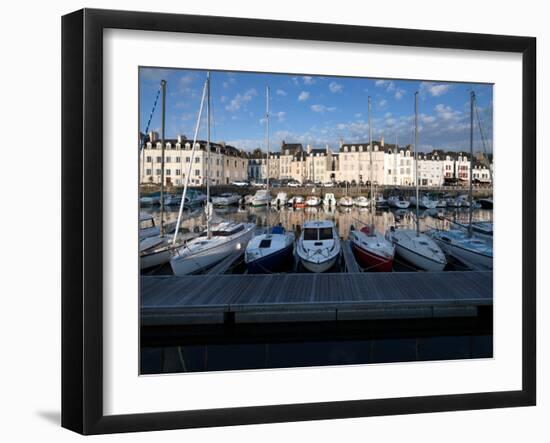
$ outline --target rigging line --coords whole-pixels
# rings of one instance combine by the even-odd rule
[[[149,131],[149,129],[156,107],[160,95],[161,89],[162,88],[159,88],[149,117],[145,130],[145,137],[146,137]],[[140,149],[140,153],[143,148],[144,148],[145,144],[145,139],[141,142]]]

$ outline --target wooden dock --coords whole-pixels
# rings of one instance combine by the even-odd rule
[[[202,275],[181,277],[167,276],[141,276],[141,320],[143,326],[157,326],[234,323],[261,323],[411,318],[460,317],[476,316],[479,307],[493,304],[492,272],[478,271],[461,272],[414,272],[368,273],[239,275]]]

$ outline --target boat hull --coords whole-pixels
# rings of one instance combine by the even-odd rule
[[[426,271],[441,271],[445,268],[446,264],[432,260],[425,256],[417,253],[414,251],[399,244],[395,244],[396,248],[396,253],[409,262],[417,267]]]
[[[171,253],[169,249],[163,249],[163,250],[147,253],[140,255],[140,269],[143,270],[163,265],[169,262],[171,258]]]
[[[251,229],[242,235],[216,246],[189,255],[179,256],[175,256],[169,261],[174,275],[180,276],[198,273],[213,266],[221,261],[237,250],[245,250],[247,244],[253,236],[253,230]]]
[[[252,274],[271,273],[279,272],[288,268],[293,256],[293,251],[294,245],[290,243],[288,246],[263,257],[262,257],[246,263],[248,273]]]
[[[393,267],[393,257],[389,258],[378,255],[366,249],[361,247],[352,241],[351,244],[355,257],[357,261],[362,268],[367,268],[368,270],[382,272],[391,272]]]
[[[467,248],[465,248],[457,244],[446,242],[436,236],[434,239],[445,253],[451,256],[473,270],[477,270],[484,269],[488,270],[493,269],[493,257],[482,253],[477,252]]]
[[[304,268],[311,272],[316,273],[322,273],[327,271],[331,269],[335,264],[339,258],[339,254],[332,257],[325,261],[319,262],[313,262],[306,259],[300,256],[300,261]]]

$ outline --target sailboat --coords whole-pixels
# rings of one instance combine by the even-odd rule
[[[392,269],[395,252],[395,246],[374,228],[374,218],[375,204],[372,174],[373,165],[372,158],[372,139],[371,116],[371,99],[369,96],[368,103],[370,162],[370,200],[369,200],[371,216],[371,224],[366,226],[359,230],[352,229],[349,234],[352,250],[360,266],[366,269],[375,271],[390,272]]]
[[[418,165],[416,158],[418,143],[418,91],[415,94],[415,133],[414,148],[415,166],[416,170],[415,175],[416,199],[416,230],[408,229],[398,229],[392,226],[386,233],[386,238],[394,244],[396,249],[397,254],[418,268],[428,271],[439,271],[443,270],[447,263],[445,255],[441,249],[434,240],[427,235],[420,232],[419,221],[419,213]]]
[[[358,207],[365,208],[370,207],[370,201],[367,197],[363,196],[359,196],[354,199],[354,205]]]
[[[426,209],[433,209],[437,207],[437,200],[433,200],[428,197],[427,195],[422,195],[418,201],[418,204],[419,208]],[[413,195],[410,199],[412,205],[417,205],[417,197]]]
[[[244,250],[254,233],[255,223],[223,222],[212,226],[213,207],[210,201],[210,128],[211,113],[210,98],[210,72],[208,72],[204,88],[196,126],[189,165],[184,186],[182,202],[180,206],[173,242],[174,245],[177,240],[177,234],[180,224],[195,151],[196,142],[200,125],[202,110],[207,95],[207,141],[206,145],[207,153],[207,171],[206,175],[207,197],[205,209],[206,221],[206,230],[197,237],[174,249],[170,263],[173,272],[176,276],[180,276],[202,272],[237,251]]]
[[[277,272],[285,268],[292,259],[295,237],[293,233],[287,232],[281,225],[272,228],[265,233],[254,236],[247,246],[245,253],[245,262],[249,273],[268,273]],[[269,160],[269,88],[267,85],[266,90],[266,133],[267,163]],[[269,175],[266,181],[266,192],[269,196]],[[269,170],[269,162],[266,170]],[[284,197],[286,200],[286,193]]]
[[[441,247],[446,253],[464,264],[471,269],[493,269],[492,223],[489,231],[489,226],[484,226],[488,233],[483,237],[474,234],[474,224],[472,221],[473,212],[472,187],[472,174],[470,174],[470,183],[468,196],[460,196],[461,200],[468,203],[469,211],[469,221],[467,229],[450,229],[446,231],[438,230],[432,230],[429,232],[431,236]],[[473,161],[473,120],[475,101],[475,93],[471,90],[470,99],[470,171],[472,171]],[[487,235],[490,232],[491,236]]]

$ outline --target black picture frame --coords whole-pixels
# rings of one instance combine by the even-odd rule
[[[310,420],[524,406],[535,405],[536,401],[536,39],[531,37],[506,36],[342,25],[155,13],[83,9],[64,16],[62,20],[62,426],[82,434],[95,434]],[[103,412],[102,275],[103,190],[102,171],[103,154],[102,133],[103,30],[108,28],[307,40],[507,52],[521,54],[523,70],[522,127],[523,192],[522,213],[523,230],[522,295],[522,390],[513,391],[311,403],[106,416]]]

